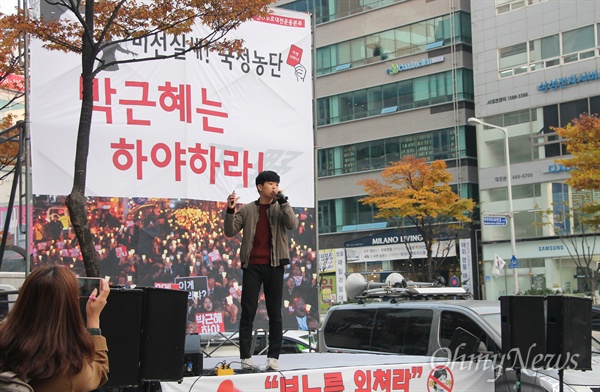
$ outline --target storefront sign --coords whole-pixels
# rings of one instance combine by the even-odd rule
[[[558,89],[576,85],[582,83],[599,80],[598,69],[590,72],[585,72],[578,75],[576,74],[547,81],[541,82],[537,89],[541,92],[545,92],[554,91]]]
[[[442,56],[432,58],[424,59],[404,64],[391,64],[389,69],[386,72],[390,75],[394,75],[400,72],[412,69],[420,68],[444,61],[444,57]]]

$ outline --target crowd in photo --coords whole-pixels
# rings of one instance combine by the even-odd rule
[[[88,219],[98,255],[101,275],[107,279],[112,287],[130,288],[141,287],[174,287],[179,278],[197,278],[205,283],[206,289],[190,291],[188,310],[188,333],[236,331],[239,323],[240,299],[243,291],[241,262],[239,256],[242,233],[230,238],[223,233],[223,217],[226,207],[225,203],[193,200],[88,198]],[[290,232],[290,264],[285,267],[283,316],[285,329],[317,329],[319,324],[318,301],[318,265],[316,255],[314,214],[308,208],[293,208],[300,221],[298,230]],[[77,275],[85,276],[83,263],[77,240],[72,230],[63,197],[37,197],[34,201],[33,253],[32,258],[33,268],[48,264],[61,265],[71,269]],[[255,329],[267,328],[268,321],[262,294],[254,325]]]

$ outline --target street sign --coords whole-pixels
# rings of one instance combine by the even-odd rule
[[[507,224],[507,218],[504,216],[484,216],[483,219],[484,225],[497,226],[506,226]]]
[[[509,268],[513,269],[514,268],[519,268],[519,263],[515,255],[513,255],[509,263]]]

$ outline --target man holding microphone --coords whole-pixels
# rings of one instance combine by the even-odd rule
[[[256,179],[256,185],[259,195],[258,201],[241,205],[236,212],[235,207],[239,197],[233,192],[227,197],[227,208],[224,221],[224,231],[226,236],[231,237],[244,230],[240,252],[243,273],[240,323],[239,330],[240,356],[243,370],[257,369],[252,360],[251,346],[254,320],[258,306],[259,291],[263,285],[265,300],[269,321],[269,345],[267,356],[266,370],[279,371],[278,361],[281,350],[283,337],[282,314],[283,278],[284,266],[290,263],[287,230],[294,230],[298,228],[298,219],[288,201],[279,188],[280,177],[276,172],[267,170],[259,173]]]

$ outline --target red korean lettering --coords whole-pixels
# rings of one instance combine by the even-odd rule
[[[113,149],[117,149],[113,155],[113,165],[119,170],[124,171],[129,169],[133,164],[133,156],[129,150],[133,150],[135,146],[134,144],[126,143],[126,138],[120,138],[118,143],[111,143],[110,147]],[[121,158],[125,158],[125,162],[121,163]]]
[[[342,374],[341,372],[335,372],[331,373],[326,373],[324,376],[324,387],[323,392],[344,392],[345,389],[344,386]]]
[[[305,374],[303,375],[302,376],[302,392],[320,392],[322,388],[318,387],[310,387],[309,384],[309,376]]]
[[[189,160],[191,170],[196,174],[203,174],[207,167],[207,162],[205,156],[208,152],[208,149],[202,148],[200,143],[195,143],[197,144],[193,147],[188,148],[188,150],[192,155]]]
[[[289,378],[285,377],[281,379],[281,389],[282,391],[291,392],[298,392],[300,391],[299,386],[299,380],[298,376],[293,376]]]
[[[240,164],[240,151],[226,150],[225,149],[224,154],[225,157],[223,161],[224,175],[226,176],[239,177],[243,177],[244,187],[248,187],[249,179],[249,172],[254,166],[249,160],[249,153],[246,149],[242,153],[242,161]],[[258,161],[259,171],[262,171],[264,157],[264,153],[260,152]],[[241,166],[241,170],[236,170]]]
[[[161,168],[168,166],[172,158],[172,154],[170,148],[164,143],[158,143],[152,147],[151,151],[151,155],[152,163],[158,167]],[[159,154],[162,150],[164,157],[161,159]]]
[[[216,159],[216,148],[212,145],[209,150],[201,148],[201,146],[198,142],[195,147],[188,148],[188,151],[193,154],[189,160],[191,170],[196,174],[203,174],[208,168],[210,171],[210,183],[212,184],[216,183],[216,169],[222,165]],[[204,155],[209,154],[208,161]]]
[[[392,385],[392,389],[395,391],[401,390],[407,392],[409,391],[409,384],[411,377],[409,369],[393,369]]]
[[[390,369],[384,370],[378,369],[373,372],[373,379],[374,377],[373,385],[373,389],[377,390],[390,391],[391,389],[391,384],[392,374]]]
[[[175,146],[175,180],[177,181],[181,181],[181,170],[182,166],[186,166],[187,164],[185,160],[186,159],[182,159],[182,156],[186,154],[186,149],[181,147],[181,143],[176,141]]]
[[[94,78],[92,88],[93,102],[101,104],[94,104],[92,110],[95,111],[104,112],[106,117],[106,124],[113,124],[112,114],[112,110],[111,106],[112,102],[112,95],[118,93],[116,89],[112,88],[111,83],[111,79],[107,78],[103,79],[103,94],[100,90],[100,84],[97,78]],[[80,77],[80,99],[84,98],[83,97],[83,89],[82,80]]]
[[[371,374],[369,370],[365,371],[359,370],[354,372],[354,380],[356,388],[355,391],[360,392],[371,392]]]
[[[113,165],[119,170],[123,171],[128,170],[133,166],[134,160],[133,153],[128,150],[133,150],[135,147],[136,159],[135,158],[136,166],[137,179],[143,179],[142,165],[148,158],[142,154],[142,140],[136,140],[136,144],[130,143],[126,143],[126,138],[120,138],[118,143],[111,143],[110,147],[117,150],[113,155]],[[126,162],[121,162],[123,158]]]
[[[196,108],[196,112],[203,115],[203,130],[209,132],[222,133],[224,132],[223,128],[215,127],[208,125],[208,116],[213,116],[225,118],[228,118],[228,113],[215,110]],[[205,105],[219,108],[222,107],[222,103],[214,101],[208,99],[207,94],[206,88],[202,88],[202,104]]]
[[[191,85],[185,85],[180,83],[178,87],[172,86],[170,82],[166,82],[164,86],[159,86],[158,90],[162,92],[159,98],[159,104],[162,109],[168,112],[178,110],[180,115],[180,121],[190,123],[192,122],[191,90]]]
[[[143,155],[142,144],[142,140],[136,140],[136,154],[137,162],[136,166],[137,172],[137,177],[138,181],[143,179],[142,164],[148,160],[148,157]]]
[[[141,99],[123,99],[119,100],[119,103],[124,105],[143,106],[147,106],[156,107],[156,102],[149,100],[149,83],[147,82],[126,81],[125,84],[126,87],[135,87],[142,88]],[[150,126],[152,121],[148,120],[135,119],[133,115],[133,108],[127,108],[127,124],[132,125],[137,125]]]

